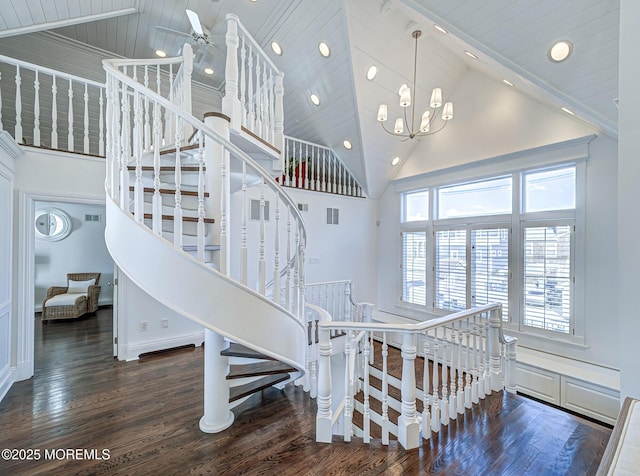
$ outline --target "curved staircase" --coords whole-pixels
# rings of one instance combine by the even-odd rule
[[[185,47],[185,57],[153,61],[127,60],[104,60],[104,67],[107,73],[106,196],[106,244],[117,266],[140,288],[165,306],[205,328],[205,407],[200,426],[203,431],[216,432],[228,427],[234,419],[230,409],[256,391],[303,377],[307,363],[307,325],[304,316],[304,253],[306,237],[302,218],[295,204],[262,166],[230,141],[232,122],[215,116],[201,122],[183,108],[190,94],[190,49]],[[259,224],[249,223],[249,195],[259,195]],[[148,87],[150,74],[159,80],[156,92]],[[268,202],[271,218],[268,223],[264,214]],[[275,151],[268,164],[280,159]],[[179,68],[174,78],[174,66]]]

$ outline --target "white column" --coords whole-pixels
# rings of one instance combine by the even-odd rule
[[[416,398],[415,364],[416,350],[416,335],[405,331],[403,338],[402,353],[403,363],[401,393],[402,399],[401,410],[401,414],[398,420],[398,442],[406,449],[410,449],[418,447],[419,443],[419,435],[420,427],[417,419],[415,398]]]
[[[229,408],[229,390],[226,378],[229,368],[227,358],[219,354],[227,346],[223,337],[208,329],[205,329],[204,385],[204,413],[199,422],[200,430],[206,433],[216,433],[230,427],[235,417]]]
[[[238,97],[238,81],[239,77],[238,56],[237,51],[239,43],[238,32],[238,17],[233,14],[226,15],[227,25],[226,41],[227,51],[225,73],[225,95],[222,100],[222,112],[231,119],[231,126],[235,129],[240,130],[242,119],[242,109],[240,101]]]

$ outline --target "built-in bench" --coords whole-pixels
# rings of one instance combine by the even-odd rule
[[[614,428],[597,472],[597,476],[612,475],[628,475],[637,474],[640,469],[640,400],[626,397],[617,422]]]

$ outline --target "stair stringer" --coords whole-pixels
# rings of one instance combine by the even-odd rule
[[[203,264],[154,233],[143,224],[135,221],[132,214],[121,209],[113,199],[107,196],[106,203],[106,224],[105,239],[109,252],[120,269],[139,287],[166,307],[216,333],[290,365],[299,371],[299,377],[304,376],[307,329],[293,314],[274,302],[212,268]],[[253,316],[249,323],[245,317]]]

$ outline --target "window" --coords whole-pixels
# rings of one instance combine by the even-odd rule
[[[420,191],[407,193],[403,195],[403,210],[402,221],[404,222],[423,221],[429,218],[429,190],[422,190]]]
[[[250,199],[250,220],[261,220],[261,200],[255,199]],[[269,201],[264,201],[264,220],[269,222]]]
[[[485,216],[489,215],[511,213],[512,203],[512,176],[478,182],[439,188],[438,192],[438,219],[461,217]]]
[[[528,326],[567,334],[570,332],[571,316],[572,276],[572,233],[573,227],[569,225],[554,225],[550,226],[526,226],[524,230],[524,242],[533,252],[525,255],[524,262],[523,284],[524,302],[524,325]]]
[[[576,341],[583,339],[576,331],[575,312],[576,198],[578,188],[584,178],[584,169],[574,164],[527,170],[484,180],[431,188],[432,200],[427,190],[406,191],[402,197],[401,223],[402,245],[402,301],[427,307],[433,311],[454,312],[468,308],[497,302],[502,304],[502,318],[512,328],[540,335],[565,335]]]
[[[327,215],[327,219],[326,223],[330,225],[338,225],[339,223],[339,209],[337,208],[328,208],[326,209]]]
[[[426,304],[426,231],[411,231],[402,233],[402,301],[413,304],[422,305]]]
[[[471,247],[472,253],[471,257],[470,288],[472,305],[476,306],[498,302],[503,305],[503,312],[502,317],[505,321],[509,319],[508,305],[510,273],[509,268],[509,253],[508,228],[493,228],[489,229],[475,229],[471,231]]]
[[[466,250],[466,230],[444,230],[436,232],[436,294],[435,305],[437,309],[457,311],[467,308],[466,301],[467,289]]]
[[[568,209],[575,209],[575,195],[576,173],[575,166],[563,168],[532,172],[524,174],[524,205],[523,209],[525,213],[533,212]]]

